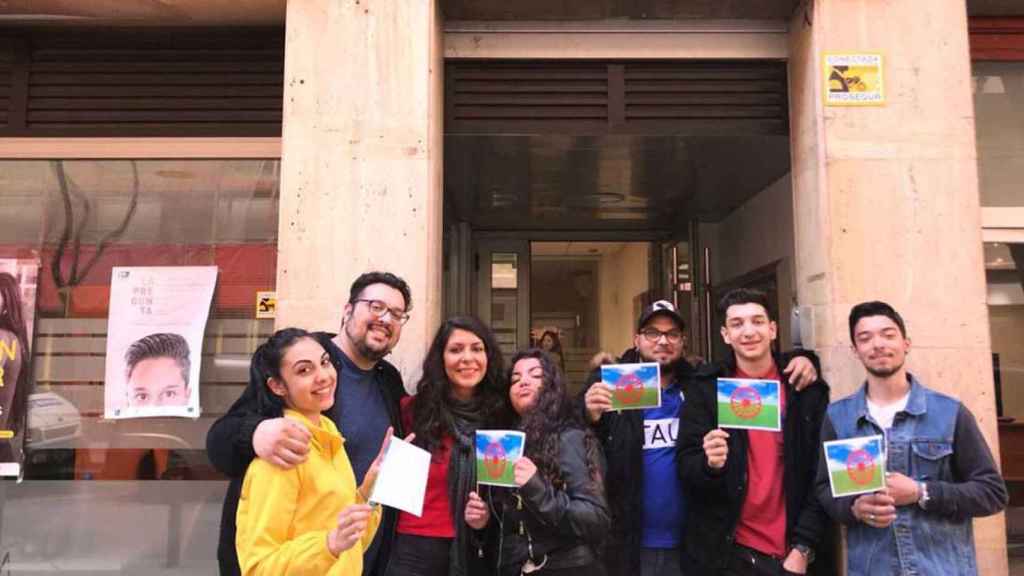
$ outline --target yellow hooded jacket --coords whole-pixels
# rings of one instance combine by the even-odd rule
[[[327,535],[337,524],[337,516],[347,506],[361,502],[351,465],[344,448],[344,439],[330,419],[320,416],[319,426],[294,410],[286,410],[285,415],[306,425],[312,436],[308,460],[287,471],[257,458],[249,465],[243,483],[236,519],[237,524],[236,545],[240,566],[244,575],[333,575],[356,576],[361,575],[364,550],[369,546],[381,520],[381,507],[375,507],[361,541],[335,558],[327,548]]]

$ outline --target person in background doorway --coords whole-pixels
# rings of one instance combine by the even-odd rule
[[[603,464],[598,441],[581,419],[569,396],[563,377],[553,359],[542,350],[534,348],[519,353],[513,358],[509,376],[509,398],[521,431],[525,432],[525,454],[514,466],[516,490],[489,487],[494,511],[489,549],[498,574],[502,576],[517,576],[524,572],[555,576],[601,576],[605,573],[599,560],[600,546],[606,535],[610,520],[604,493]]]
[[[547,330],[542,335],[539,341],[539,348],[545,352],[554,359],[563,375],[565,374],[565,363],[560,339],[557,331],[553,330]]]
[[[380,439],[389,426],[400,436],[404,435],[398,403],[406,394],[399,371],[384,359],[398,343],[412,306],[410,287],[402,278],[387,272],[368,272],[359,276],[351,285],[338,334],[318,332],[313,335],[327,352],[340,378],[334,404],[326,414],[346,439],[345,445],[357,482],[362,482],[378,450]],[[207,453],[215,467],[231,478],[223,508],[218,558],[222,575],[235,575],[239,572],[235,549],[235,512],[243,476],[250,462],[257,457],[286,470],[303,462],[309,453],[311,436],[305,425],[292,419],[265,416],[260,410],[251,385],[222,418],[214,423],[207,436]],[[397,517],[396,511],[385,509],[381,527],[363,559],[364,574],[375,576],[382,574]],[[259,382],[260,375],[250,369],[250,383]]]
[[[816,375],[811,385],[793,385],[789,369],[781,369],[791,358],[772,353],[772,342],[777,338],[777,324],[770,316],[767,295],[757,290],[739,289],[725,293],[718,306],[723,322],[720,333],[732,354],[722,363],[702,366],[697,372],[682,412],[678,459],[679,473],[692,498],[687,520],[686,549],[696,575],[751,575],[806,574],[818,555],[826,555],[832,548],[824,537],[829,528],[828,519],[814,495],[814,480],[818,459],[820,426],[829,398],[829,386]],[[737,378],[779,381],[779,405],[781,409],[782,431],[731,429],[727,431],[719,427],[717,404],[719,378]],[[827,575],[833,572],[829,560],[816,565]]]
[[[508,398],[503,381],[503,362],[502,355],[492,331],[475,317],[454,317],[444,322],[438,330],[423,362],[422,373],[415,395],[402,400],[402,416],[404,425],[416,435],[415,443],[432,454],[422,514],[418,517],[406,512],[399,513],[396,535],[386,572],[386,576],[463,576],[489,573],[483,565],[482,531],[489,519],[488,506],[476,491],[475,431],[484,428],[502,428],[508,421]]]
[[[1007,489],[972,413],[958,400],[928,388],[906,369],[905,360],[912,347],[903,319],[890,305],[875,300],[853,306],[849,316],[849,329],[853,351],[868,373],[865,383],[856,393],[831,404],[821,430],[821,442],[882,434],[885,442],[886,489],[872,494],[834,498],[831,493],[827,466],[822,450],[817,479],[817,496],[831,517],[846,526],[847,572],[850,576],[928,574],[977,575],[971,519],[994,514],[1007,507]]]

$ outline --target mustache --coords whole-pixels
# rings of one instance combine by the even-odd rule
[[[371,322],[367,324],[367,330],[376,329],[380,329],[384,331],[389,337],[393,334],[393,330],[386,324],[379,322]]]

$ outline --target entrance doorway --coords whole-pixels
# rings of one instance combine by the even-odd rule
[[[558,61],[453,61],[446,63],[445,134],[445,314],[474,313],[494,328],[505,355],[542,341],[556,341],[570,382],[577,387],[585,380],[593,354],[603,350],[617,356],[631,345],[641,307],[661,298],[673,302],[686,320],[687,354],[693,359],[720,359],[714,300],[728,286],[751,284],[749,274],[770,265],[777,276],[773,291],[781,321],[793,307],[793,242],[786,68],[780,61]]]
[[[477,242],[477,256],[484,264],[477,270],[475,297],[472,311],[492,327],[506,356],[510,357],[518,349],[530,346],[543,347],[557,357],[573,391],[585,381],[594,355],[603,350],[617,356],[632,346],[635,323],[641,309],[655,299],[654,281],[667,266],[657,260],[664,252],[657,243],[640,241],[530,241],[526,239],[483,239]],[[685,317],[690,313],[688,307],[681,311]]]

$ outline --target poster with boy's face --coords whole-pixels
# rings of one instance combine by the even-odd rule
[[[217,276],[217,267],[114,267],[112,272],[108,326],[105,384],[105,417],[114,419],[138,417],[169,416],[199,417],[199,384],[202,344]]]
[[[27,399],[31,391],[32,376],[30,365],[39,265],[39,259],[0,259],[0,476],[19,476],[25,422],[27,418]]]

